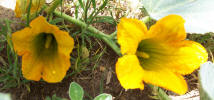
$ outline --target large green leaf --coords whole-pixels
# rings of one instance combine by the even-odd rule
[[[70,85],[69,90],[69,96],[71,100],[82,100],[83,98],[84,91],[82,87],[77,83],[76,82],[72,82]]]
[[[199,72],[199,76],[200,88],[199,87],[200,93],[200,99],[203,100],[214,100],[214,64],[211,62],[207,62],[203,64],[202,64]]]
[[[206,32],[214,32],[214,13],[213,9],[214,9],[213,3],[214,5],[214,0],[142,0],[143,6],[144,6],[151,17],[158,20],[159,19],[170,14],[177,14],[183,17],[185,20],[186,21],[185,26],[187,32],[196,33],[200,33],[202,34]]]
[[[94,100],[112,100],[112,96],[109,94],[104,93],[102,94],[101,94],[95,97]]]
[[[0,100],[11,100],[11,98],[10,94],[0,93]]]

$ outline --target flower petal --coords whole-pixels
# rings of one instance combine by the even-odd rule
[[[32,31],[35,32],[37,32],[33,34],[42,33],[49,33],[53,34],[57,41],[58,47],[58,49],[60,53],[64,53],[64,55],[69,56],[70,56],[70,54],[74,46],[74,41],[73,39],[67,32],[59,30],[59,28],[55,26],[48,23],[44,17],[40,16],[39,17],[32,21],[30,25],[32,27]]]
[[[35,57],[30,53],[25,53],[22,57],[22,73],[25,78],[29,80],[39,81],[41,77],[41,74],[43,69],[43,65],[40,60]]]
[[[145,70],[143,71],[145,75],[144,74],[143,80],[147,83],[148,83],[158,86],[165,88],[179,94],[183,94],[186,93],[188,88],[186,82],[182,76],[178,74],[172,72],[168,70]]]
[[[118,43],[120,44],[121,48],[121,53],[124,54],[135,54],[136,50],[137,50],[138,44],[141,40],[145,38],[145,34],[147,33],[147,29],[146,25],[142,22],[136,19],[132,19],[122,18],[120,22],[117,27],[117,35]]]
[[[72,37],[70,37],[70,35],[66,32],[62,31],[58,31],[54,33],[54,35],[57,41],[59,53],[61,53],[69,57],[70,57],[70,53],[71,53],[74,47],[74,41]]]
[[[45,4],[45,0],[32,0],[31,14],[32,14],[39,11],[41,7]],[[29,1],[31,0],[27,0]]]
[[[184,22],[185,22],[183,18],[181,16],[175,15],[171,15],[167,16],[157,21],[155,25],[154,25],[150,28],[149,33],[150,36],[156,38],[154,39],[159,40],[167,42],[175,42],[183,40],[186,38],[186,33],[184,27]]]
[[[70,37],[68,33],[60,30],[57,26],[49,24],[44,17],[40,16],[36,18],[30,23],[30,27],[24,28],[23,30],[16,32],[12,34],[12,40],[14,45],[14,49],[19,52],[18,53],[18,54],[23,56],[23,60],[22,69],[24,77],[30,80],[33,80],[38,81],[41,77],[46,81],[52,83],[59,82],[63,79],[66,74],[66,73],[70,66],[70,53],[71,53],[74,46],[74,41],[72,37]]]
[[[70,59],[68,57],[61,54],[61,56],[59,53],[58,57],[54,57],[53,59],[48,59],[45,61],[43,61],[44,67],[43,66],[43,71],[42,78],[46,81],[50,83],[54,83],[59,82],[65,77],[66,73],[70,66]]]
[[[143,40],[139,45],[139,50],[144,52],[148,54],[149,56],[149,58],[139,58],[140,60],[140,62],[143,68],[147,70],[162,69],[168,69],[174,72],[184,75],[192,73],[192,72],[200,67],[200,64],[202,64],[206,62],[208,58],[208,55],[204,47],[200,44],[196,42],[192,41],[185,40],[183,41],[173,43],[169,43],[162,41],[162,42],[157,40],[151,39],[147,39],[149,40]]]
[[[46,33],[53,33],[57,30],[59,30],[58,27],[57,27],[53,25],[49,24],[43,16],[40,16],[36,18],[32,21],[31,21],[30,25],[32,32],[31,34],[35,34]]]
[[[26,28],[20,31],[18,31],[12,34],[12,40],[15,51],[19,54],[17,55],[22,55],[24,52],[29,51],[30,51],[31,41],[32,43],[33,37],[31,33],[30,35],[31,31],[30,28]]]
[[[177,46],[174,48],[178,48],[176,52],[173,54],[177,55],[174,57],[170,57],[169,60],[172,61],[169,66],[169,67],[171,66],[170,70],[171,69],[176,72],[184,75],[192,73],[195,70],[199,68],[201,64],[205,63],[208,59],[208,54],[205,48],[200,44],[196,42],[192,41],[185,40],[173,46]]]
[[[21,17],[25,15],[26,13],[27,15],[27,9],[30,3],[30,0],[16,0],[16,5],[15,9],[16,17]],[[41,9],[42,5],[46,4],[45,3],[45,0],[32,0],[32,5],[31,6],[30,13],[31,15],[37,12]]]
[[[16,3],[15,9],[15,13],[16,17],[21,17],[22,13],[22,11],[20,7],[20,0],[17,0]]]
[[[32,50],[32,45],[33,47],[32,43],[33,39],[39,34],[44,33],[52,33],[52,34],[59,31],[59,30],[56,26],[49,24],[43,16],[38,16],[40,17],[35,18],[30,24],[31,27],[27,27],[22,30],[16,32],[12,34],[12,39],[15,51],[17,51],[19,55],[22,55],[25,51],[29,51]]]
[[[137,88],[144,89],[144,85],[142,81],[143,79],[143,70],[139,63],[138,58],[134,55],[126,55],[118,59],[117,63],[116,64],[116,73],[119,80],[123,88],[128,89],[135,89]]]

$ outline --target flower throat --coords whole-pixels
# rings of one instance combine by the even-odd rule
[[[35,52],[38,56],[47,57],[54,56],[57,52],[57,42],[53,34],[49,33],[40,33],[38,36],[37,35],[33,41],[34,41],[33,43],[35,44],[33,44]]]

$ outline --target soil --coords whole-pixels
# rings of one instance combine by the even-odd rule
[[[11,25],[11,27],[13,31],[21,29],[23,26],[19,24],[19,23],[23,22],[18,18],[14,17],[15,16],[14,12],[10,9],[5,8],[1,6],[0,7],[0,20],[7,19],[8,19],[13,21]]]
[[[78,83],[82,86],[85,91],[85,100],[90,100],[90,96],[93,98],[101,93],[107,93],[111,94],[114,98],[114,100],[152,100],[151,95],[152,95],[151,90],[146,84],[144,90],[134,89],[136,90],[126,90],[121,87],[115,73],[115,64],[118,58],[117,54],[114,53],[111,49],[107,47],[107,51],[102,57],[99,63],[97,68],[95,70],[91,70],[83,71],[79,74],[75,74],[66,78],[61,82],[60,83],[52,84],[41,81],[38,82],[32,81],[20,86],[20,87],[6,89],[4,90],[0,90],[2,92],[9,93],[13,94],[12,95],[13,100],[44,100],[48,96],[52,97],[51,96],[55,94],[59,97],[70,99],[69,98],[68,94],[69,84],[74,81]],[[8,18],[15,21],[20,22],[20,20],[14,17],[13,11],[0,7],[0,18]],[[189,90],[193,90],[193,89],[197,88],[197,78],[194,77],[195,76],[197,77],[197,72],[194,72],[193,74],[185,76],[189,86]],[[106,33],[110,33],[114,32],[115,28],[105,23],[101,23],[93,25],[100,30]],[[21,28],[19,24],[14,25],[14,23],[12,26],[14,30],[17,30]],[[86,67],[89,69],[92,69],[93,65],[90,65]],[[5,52],[0,52],[0,56],[5,55]],[[68,70],[67,74],[72,72],[72,68]],[[101,45],[105,45],[104,43]],[[172,93],[167,92],[170,94]]]

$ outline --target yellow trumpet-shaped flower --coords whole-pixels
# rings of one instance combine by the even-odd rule
[[[126,89],[135,89],[137,88],[144,89],[144,85],[143,82],[159,86],[167,89],[179,94],[184,94],[188,90],[186,82],[182,75],[190,74],[199,67],[202,63],[206,62],[208,58],[208,54],[203,46],[198,43],[188,40],[184,40],[186,39],[186,35],[184,27],[184,22],[183,18],[177,15],[170,15],[161,19],[148,30],[147,29],[146,25],[142,22],[136,19],[132,19],[122,18],[120,22],[117,27],[117,34],[118,42],[120,45],[123,56],[119,58],[116,64],[116,73],[119,80],[122,86]]]
[[[26,14],[27,14],[29,3],[30,5],[30,0],[16,0],[16,4],[15,11],[16,17],[21,17]],[[41,9],[42,5],[46,4],[45,3],[45,0],[32,0],[32,2],[30,12],[32,14],[37,12]]]
[[[40,16],[39,16],[30,23],[30,27],[27,27],[23,29],[12,34],[12,40],[14,47],[15,51],[17,52],[19,56],[22,56],[22,73],[25,78],[29,80],[33,80],[38,81],[42,78],[46,81],[52,83],[59,82],[63,79],[66,74],[66,73],[70,66],[70,53],[71,53],[74,46],[74,41],[72,37],[70,37],[68,33],[63,31],[59,30],[59,28],[54,25],[49,24],[44,17]]]

